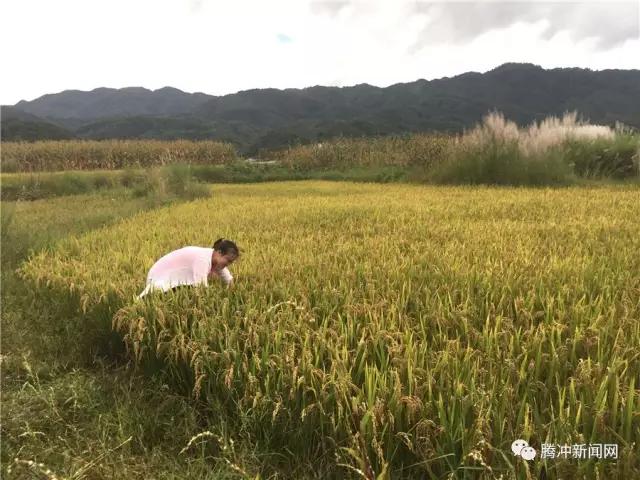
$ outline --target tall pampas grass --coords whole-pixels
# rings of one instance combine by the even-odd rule
[[[534,122],[527,129],[523,131],[521,143],[524,153],[531,155],[541,154],[556,146],[560,145],[569,140],[579,141],[582,140],[587,141],[599,139],[613,140],[615,137],[615,132],[611,127],[600,125],[592,125],[578,120],[576,112],[565,113],[561,118],[550,116],[538,123]]]
[[[522,128],[495,110],[486,115],[481,122],[452,142],[448,158],[434,168],[429,177],[437,182],[450,183],[533,185],[572,183],[577,176],[590,177],[627,177],[637,175],[640,170],[638,164],[640,141],[637,135],[620,125],[615,128],[601,125],[593,125],[578,118],[577,112],[569,112],[560,117],[551,116]]]
[[[516,142],[520,151],[527,156],[533,156],[543,154],[553,148],[570,140],[578,141],[582,140],[586,141],[600,139],[613,140],[616,135],[615,130],[608,126],[598,125],[592,125],[579,120],[576,112],[567,112],[561,117],[550,116],[539,122],[534,122],[525,128],[519,128],[516,123],[505,118],[502,113],[495,111],[486,115],[481,123],[462,136],[462,142],[477,146],[483,145],[492,140],[497,140],[503,142]]]

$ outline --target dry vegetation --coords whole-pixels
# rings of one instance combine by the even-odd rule
[[[608,126],[594,125],[578,121],[576,112],[566,114],[560,118],[551,116],[540,122],[535,122],[525,128],[519,128],[514,122],[510,121],[498,112],[493,112],[484,117],[483,121],[463,136],[459,143],[470,145],[478,148],[493,138],[506,142],[515,142],[523,154],[533,156],[543,154],[553,148],[561,145],[569,141],[591,141],[601,139],[614,140],[617,132]]]
[[[443,159],[447,152],[447,148],[453,137],[442,135],[414,134],[413,135],[363,138],[342,138],[335,140],[313,144],[292,147],[271,154],[269,158],[274,159],[293,169],[395,166],[428,168]]]
[[[212,141],[193,141],[181,140],[171,141],[149,140],[104,140],[102,141],[40,141],[32,143],[22,142],[2,142],[2,172],[24,172],[73,170],[122,169],[129,167],[149,167],[179,163],[215,165],[231,162],[238,157],[233,145]]]

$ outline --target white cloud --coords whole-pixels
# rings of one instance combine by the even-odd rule
[[[194,0],[114,0],[106,1],[56,0],[15,0],[3,2],[3,28],[0,35],[3,47],[3,74],[0,78],[0,102],[10,104],[67,89],[89,90],[99,87],[142,86],[153,89],[169,85],[189,92],[198,91],[219,95],[251,88],[298,88],[314,85],[350,85],[363,82],[381,86],[424,78],[450,76],[472,70],[485,71],[507,61],[532,62],[547,67],[640,68],[640,43],[634,23],[625,16],[625,36],[617,30],[608,37],[617,41],[602,42],[603,25],[620,17],[612,3],[605,22],[595,23],[582,2],[563,5],[565,13],[577,9],[561,19],[528,14],[506,16],[491,25],[491,14],[482,17],[486,27],[473,29],[450,22],[451,27],[475,30],[466,36],[427,26],[434,13],[424,8],[415,8],[417,2],[309,2],[290,0],[273,2]],[[534,2],[513,2],[529,12],[547,11],[534,8]],[[292,39],[283,43],[279,34]]]

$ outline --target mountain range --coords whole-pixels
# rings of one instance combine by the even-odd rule
[[[575,110],[581,117],[594,123],[612,125],[618,121],[640,129],[640,70],[593,70],[576,68],[544,69],[533,64],[507,63],[485,73],[471,72],[429,81],[423,79],[384,87],[362,84],[346,87],[315,86],[301,89],[253,89],[222,96],[185,92],[168,86],[154,91],[139,87],[117,89],[99,88],[89,91],[69,90],[2,107],[2,141],[75,138],[90,139],[122,138],[195,139],[217,139],[233,142],[242,153],[250,154],[265,148],[276,148],[300,142],[316,141],[342,135],[351,136],[395,134],[433,131],[458,132],[470,127],[489,111],[498,109],[521,126],[548,116]]]

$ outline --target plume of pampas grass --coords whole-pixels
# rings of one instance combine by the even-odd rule
[[[482,122],[475,126],[472,130],[465,132],[461,140],[465,144],[472,146],[484,145],[489,141],[498,141],[502,143],[515,143],[523,154],[527,156],[539,155],[569,140],[592,140],[600,138],[611,139],[615,137],[616,131],[612,128],[607,126],[590,124],[578,119],[577,112],[567,112],[561,117],[550,116],[539,122],[534,122],[527,127],[519,128],[516,123],[505,118],[501,112],[493,111],[483,117]]]

